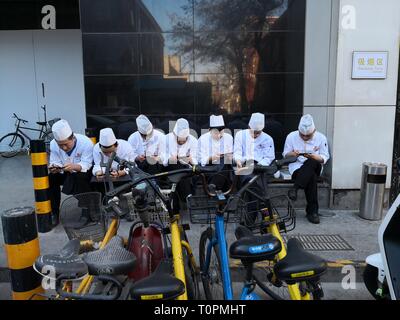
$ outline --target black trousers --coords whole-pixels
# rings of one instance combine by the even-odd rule
[[[309,159],[304,162],[304,164],[291,175],[295,183],[295,187],[300,189],[304,189],[305,194],[307,203],[306,210],[306,214],[318,214],[319,207],[318,202],[318,191],[317,180],[321,172],[322,166],[319,162],[313,159]]]
[[[91,170],[88,170],[88,172],[62,173],[49,174],[49,186],[50,198],[52,209],[53,215],[59,215],[60,204],[61,198],[61,187],[63,185],[62,192],[68,195],[73,195],[81,193],[89,192],[91,191],[90,182],[91,174]]]

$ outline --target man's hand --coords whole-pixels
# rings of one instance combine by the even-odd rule
[[[100,170],[96,172],[95,175],[97,179],[98,180],[102,180],[104,177],[104,173]]]
[[[81,166],[78,164],[68,163],[70,164],[66,164],[63,168],[64,171],[67,172],[74,172],[72,171],[80,172],[81,170]]]
[[[242,168],[243,166],[241,162],[242,161],[237,160],[239,161],[236,161],[237,168]]]
[[[307,154],[303,156],[308,159],[312,159],[322,163],[323,162],[323,158],[317,154]]]
[[[210,162],[213,162],[211,163],[215,162],[221,158],[221,154],[217,154],[215,155],[210,157]]]
[[[113,177],[118,178],[116,177],[121,177],[127,174],[126,173],[124,170],[114,170],[112,171],[111,171],[110,175]]]
[[[294,151],[290,152],[285,156],[288,157],[299,157],[300,151],[298,150],[292,150]]]
[[[136,160],[140,162],[142,162],[146,159],[145,155],[140,155],[136,157]]]
[[[177,155],[172,155],[169,159],[169,163],[172,164],[177,164],[178,159]]]
[[[59,173],[60,173],[62,168],[58,166],[52,165],[48,167],[50,168],[49,169],[50,173],[54,174]]]

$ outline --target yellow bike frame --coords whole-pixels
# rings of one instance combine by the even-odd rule
[[[182,229],[179,223],[180,219],[180,215],[176,215],[170,220],[171,242],[172,252],[173,258],[174,276],[183,282],[185,286],[185,291],[182,295],[177,298],[177,300],[188,300],[188,297],[186,287],[185,267],[184,266],[185,263],[183,255],[183,248],[185,249],[188,255],[190,262],[196,271],[198,269],[194,258],[192,250],[188,242],[181,239],[181,233]]]
[[[273,216],[272,222],[267,226],[267,232],[271,234],[279,240],[281,244],[282,250],[278,253],[277,258],[278,261],[283,259],[287,254],[286,248],[282,237],[278,227],[276,223],[277,217],[278,216],[274,215]],[[309,293],[302,295],[299,288],[299,284],[297,283],[295,284],[288,284],[288,289],[290,296],[291,300],[311,300],[311,297]],[[270,222],[270,217],[266,216],[264,220],[267,222]]]

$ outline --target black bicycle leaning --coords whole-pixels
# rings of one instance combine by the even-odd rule
[[[45,105],[41,107],[43,111],[44,115],[44,121],[35,122],[39,125],[39,128],[34,128],[22,126],[29,122],[28,121],[20,118],[14,113],[12,118],[16,118],[15,127],[15,131],[7,134],[0,139],[0,154],[2,157],[9,158],[13,157],[22,151],[24,151],[25,141],[26,138],[29,142],[32,140],[22,129],[26,130],[39,132],[39,135],[37,139],[45,140],[46,149],[49,154],[50,147],[50,143],[53,138],[53,135],[51,129],[52,125],[61,118],[55,118],[47,121],[46,107]],[[29,153],[29,144],[26,149]]]

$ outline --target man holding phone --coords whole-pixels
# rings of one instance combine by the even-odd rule
[[[316,224],[320,223],[318,211],[319,210],[318,199],[317,177],[321,174],[323,165],[326,164],[330,157],[327,140],[325,136],[316,130],[312,116],[308,114],[302,117],[299,124],[298,131],[291,132],[286,139],[283,154],[284,157],[297,157],[297,161],[293,163],[289,164],[289,170],[294,181],[294,188],[288,191],[288,195],[291,200],[296,201],[298,189],[304,189],[307,203],[306,210],[306,218],[312,223]]]
[[[93,149],[93,143],[89,138],[83,135],[74,133],[66,120],[61,119],[52,125],[52,131],[54,138],[50,144],[49,178],[50,190],[50,197],[53,215],[53,224],[57,225],[59,221],[59,211],[61,196],[61,192],[60,187],[63,185],[62,192],[68,195],[82,193],[91,191],[90,186],[90,170],[92,166],[93,159],[92,155]]]
[[[211,115],[210,118],[209,131],[201,135],[198,141],[198,154],[197,158],[201,166],[210,165],[220,165],[220,172],[214,175],[209,182],[216,185],[218,189],[222,189],[224,190],[230,188],[231,180],[230,173],[226,171],[231,167],[233,155],[233,136],[225,131],[225,125],[223,115]]]
[[[144,115],[139,115],[136,120],[138,130],[129,136],[128,141],[131,145],[133,149],[135,157],[135,160],[139,168],[150,174],[155,174],[161,172],[163,159],[162,158],[165,152],[165,135],[161,131],[154,129],[152,124],[148,118]]]

